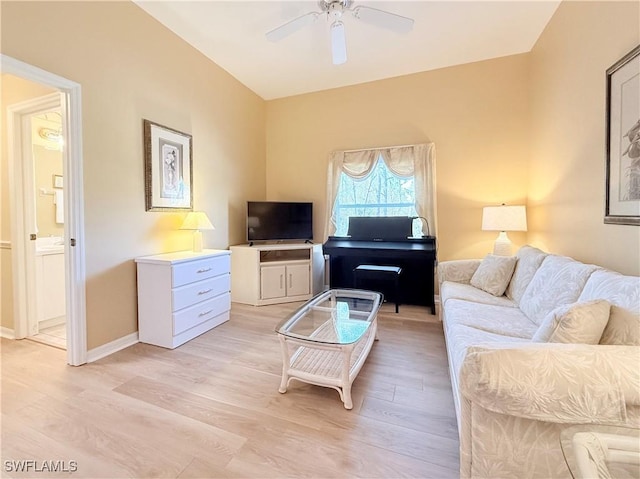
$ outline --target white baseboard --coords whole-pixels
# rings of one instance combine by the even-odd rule
[[[13,329],[11,329],[4,327],[0,327],[0,337],[2,337],[8,339],[15,339],[15,334]]]
[[[138,332],[135,332],[95,348],[87,351],[87,364],[96,361],[139,342]]]
[[[47,328],[60,325],[65,323],[66,319],[65,315],[53,318],[44,320],[38,322],[38,328],[41,329]]]

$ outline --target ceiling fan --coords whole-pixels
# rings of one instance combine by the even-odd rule
[[[364,6],[357,6],[352,8],[353,0],[318,0],[319,12],[310,12],[294,19],[266,33],[267,39],[274,42],[281,40],[306,26],[314,23],[321,17],[326,17],[327,21],[332,21],[330,29],[333,64],[338,65],[346,62],[347,58],[345,28],[342,20],[343,14],[350,13],[353,17],[366,23],[391,30],[398,33],[407,33],[412,29],[414,21],[413,19],[375,8]]]

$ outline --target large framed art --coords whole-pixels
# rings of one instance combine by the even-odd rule
[[[145,199],[147,211],[189,211],[193,209],[193,202],[192,187],[193,183],[192,172],[192,136],[147,120],[143,120],[144,132],[145,176]]]
[[[607,102],[606,111],[606,198],[604,223],[612,224],[640,225],[640,46],[638,46],[609,68],[606,73]]]

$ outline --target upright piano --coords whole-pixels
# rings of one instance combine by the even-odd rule
[[[429,306],[432,314],[435,314],[434,281],[434,271],[436,259],[436,238],[431,236],[417,238],[411,237],[413,217],[351,217],[349,222],[348,237],[329,237],[323,248],[324,254],[329,256],[330,288],[354,288],[354,268],[362,264],[398,266],[403,269],[400,277],[401,303]]]

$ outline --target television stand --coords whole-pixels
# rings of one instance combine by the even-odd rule
[[[294,242],[290,243],[284,243],[281,241],[277,241],[274,243],[270,243],[273,244],[279,245],[286,244],[299,244]],[[304,244],[313,244],[313,241],[308,239],[304,241]],[[250,247],[254,246],[255,242],[250,240],[248,246]],[[262,243],[265,244],[270,244],[268,243]]]
[[[278,244],[250,244],[231,246],[231,301],[258,306],[307,300],[324,289],[324,257],[321,245],[302,243]]]

